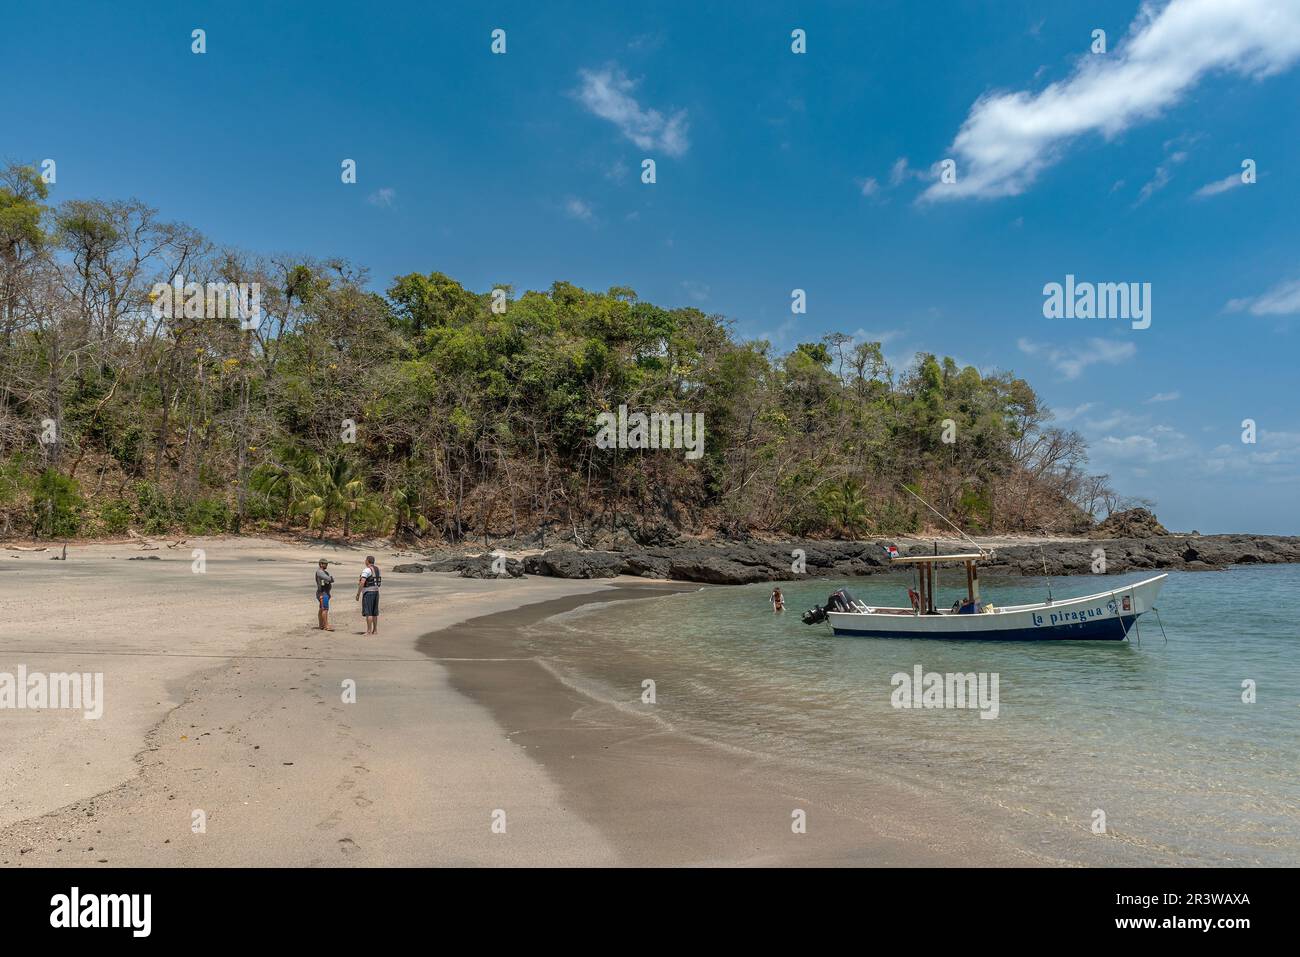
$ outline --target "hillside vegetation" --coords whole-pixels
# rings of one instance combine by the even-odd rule
[[[855,536],[913,531],[933,518],[901,488],[905,483],[970,532],[1080,532],[1121,504],[1104,477],[1086,474],[1086,448],[1078,433],[1056,428],[1030,384],[1008,372],[985,375],[935,355],[923,355],[908,369],[890,369],[878,344],[835,334],[779,355],[765,342],[741,341],[724,317],[644,302],[628,287],[593,292],[559,280],[545,291],[471,291],[436,270],[373,285],[363,269],[342,261],[260,255],[212,245],[192,226],[167,222],[140,200],[54,202],[32,167],[10,167],[0,182],[0,534],[53,538],[298,529],[333,535],[381,534],[450,542],[545,532],[585,541],[616,528],[648,543],[679,534]],[[701,413],[705,428],[704,453],[597,448],[597,415],[624,405],[631,411]],[[179,275],[196,282],[260,283],[261,322],[245,330],[237,317],[154,316],[152,288]]]

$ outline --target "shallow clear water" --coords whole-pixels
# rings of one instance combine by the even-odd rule
[[[1300,865],[1300,565],[1241,567],[1218,573],[1171,573],[1158,602],[1167,643],[1153,614],[1140,620],[1140,641],[1009,643],[830,637],[827,626],[804,626],[799,615],[841,586],[870,604],[906,604],[906,577],[782,583],[788,611],[777,617],[767,603],[771,585],[720,588],[663,598],[585,607],[535,626],[529,641],[566,675],[601,697],[637,706],[645,679],[654,679],[658,714],[683,731],[752,751],[919,784],[964,801],[993,803],[1029,820],[1087,828],[1100,808],[1111,834],[1152,851],[1153,860],[1174,857],[1187,863]],[[999,716],[983,720],[976,710],[894,708],[892,676],[920,665],[927,672],[985,672],[999,675]],[[1042,581],[989,578],[982,579],[983,596],[1003,605],[1044,599]],[[1052,583],[1056,599],[1097,592],[1148,576],[1055,578]],[[1243,682],[1249,678],[1258,686],[1256,703],[1243,703]]]

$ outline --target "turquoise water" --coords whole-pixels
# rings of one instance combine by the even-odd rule
[[[590,606],[550,619],[529,633],[534,648],[571,679],[601,697],[638,706],[644,678],[655,680],[656,714],[682,730],[728,745],[833,769],[893,777],[968,802],[988,802],[1038,825],[1089,828],[1096,808],[1105,811],[1108,832],[1161,862],[1300,865],[1300,638],[1296,622],[1300,599],[1300,565],[1241,567],[1216,573],[1171,573],[1158,603],[1167,643],[1153,614],[1140,620],[1140,642],[989,643],[831,637],[826,626],[804,626],[798,617],[840,586],[870,604],[905,604],[905,577],[782,583],[788,611],[777,617],[766,603],[771,585],[719,588],[664,598]],[[985,672],[999,675],[999,714],[983,720],[975,710],[894,708],[892,676],[920,664],[926,672]],[[1003,605],[1045,598],[1041,580],[985,578],[983,596]],[[1053,578],[1055,598],[1090,594],[1147,576]],[[1255,681],[1256,703],[1243,703],[1243,682]]]

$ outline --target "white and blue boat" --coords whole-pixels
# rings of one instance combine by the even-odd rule
[[[987,557],[984,553],[891,557],[891,565],[914,566],[916,589],[908,588],[910,607],[870,607],[842,590],[831,595],[826,605],[816,607],[802,616],[806,624],[829,623],[835,635],[862,637],[968,639],[1006,641],[1045,640],[1125,640],[1140,616],[1154,609],[1154,603],[1168,575],[1164,574],[1087,596],[1000,607],[980,599],[977,563]],[[948,608],[936,608],[935,601],[939,564],[964,564],[967,595]]]

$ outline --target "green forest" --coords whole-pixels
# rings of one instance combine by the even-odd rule
[[[303,533],[456,543],[543,535],[589,543],[616,531],[646,542],[677,535],[854,537],[915,531],[938,521],[903,489],[907,486],[970,532],[1069,532],[1083,529],[1124,505],[1103,475],[1088,474],[1085,441],[1057,426],[1029,383],[1009,372],[982,374],[939,355],[920,355],[908,369],[890,369],[879,344],[836,333],[777,355],[766,341],[742,341],[724,316],[653,305],[623,286],[595,292],[558,280],[547,290],[517,291],[505,282],[476,293],[436,270],[373,281],[363,267],[339,260],[260,255],[214,244],[193,226],[167,221],[140,200],[54,200],[34,167],[13,165],[0,173],[0,536],[62,539],[169,534]],[[601,449],[595,442],[597,416],[623,405],[632,410],[703,414],[704,456],[690,461],[678,450]],[[254,324],[232,316],[156,316],[156,286],[178,275],[200,283],[258,283],[261,309]]]

